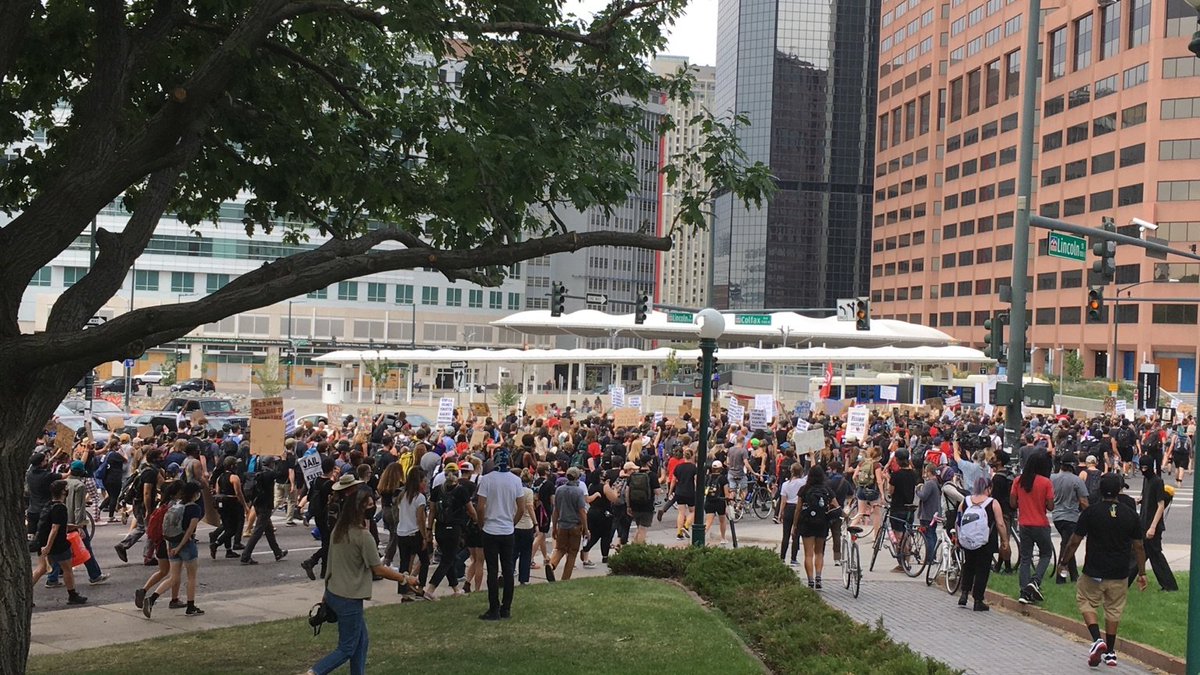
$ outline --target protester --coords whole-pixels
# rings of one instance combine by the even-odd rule
[[[1050,469],[1050,460],[1046,451],[1032,453],[1027,460],[1023,472],[1011,490],[1010,505],[1017,510],[1020,536],[1019,545],[1020,604],[1028,604],[1045,600],[1040,588],[1046,570],[1051,561],[1053,546],[1050,535],[1050,523],[1047,515],[1054,507],[1053,487],[1047,475]],[[1033,550],[1036,545],[1039,555],[1039,561],[1035,570],[1032,563]]]
[[[64,580],[68,595],[67,604],[77,605],[86,603],[87,599],[76,591],[72,563],[72,552],[67,537],[70,528],[69,511],[65,503],[68,489],[67,480],[55,480],[49,487],[50,500],[40,511],[36,534],[38,560],[32,575],[32,583],[35,587],[42,576],[48,572],[53,564],[61,565]]]
[[[242,565],[255,565],[259,563],[252,558],[256,545],[264,535],[276,561],[281,561],[289,552],[277,544],[274,525],[271,521],[274,502],[274,494],[273,485],[286,470],[285,466],[280,468],[277,458],[273,456],[259,457],[260,468],[255,477],[255,487],[248,501],[251,510],[247,514],[248,520],[253,513],[254,527],[239,558]]]
[[[187,597],[185,616],[199,616],[205,613],[195,605],[198,567],[198,549],[194,534],[203,514],[198,503],[201,497],[201,487],[199,483],[188,481],[183,484],[178,501],[170,505],[163,519],[162,528],[166,543],[166,553],[170,563],[168,575],[151,594],[144,599],[142,610],[145,617],[151,618],[154,604],[162,593],[177,585],[184,569],[187,571]]]
[[[957,605],[965,607],[969,598],[974,598],[973,611],[988,611],[991,607],[985,603],[984,598],[991,569],[992,557],[998,550],[1004,558],[1008,557],[1008,533],[999,503],[992,497],[991,482],[986,476],[978,475],[972,487],[972,494],[960,505],[957,521],[958,542],[963,551],[963,561],[960,596]]]
[[[826,484],[824,470],[819,466],[814,466],[809,469],[806,482],[799,490],[797,514],[793,525],[794,531],[792,537],[801,536],[804,548],[804,566],[809,588],[821,589],[824,560],[825,541],[829,533],[829,519],[831,511],[841,507]]]
[[[1146,558],[1151,565],[1157,581],[1162,590],[1172,592],[1179,590],[1178,583],[1162,550],[1162,535],[1165,530],[1165,507],[1166,499],[1163,479],[1159,475],[1157,459],[1144,454],[1139,461],[1139,467],[1143,474],[1143,483],[1140,504],[1140,521],[1144,530],[1143,544]],[[1128,579],[1130,584],[1134,583],[1135,577],[1131,572]]]
[[[514,585],[513,565],[514,541],[514,528],[521,515],[521,505],[524,489],[520,479],[509,471],[509,452],[501,449],[493,458],[495,469],[480,479],[478,490],[478,506],[480,527],[483,533],[484,554],[487,568],[489,608],[479,618],[485,620],[510,619]],[[500,598],[500,587],[503,583],[503,599]]]
[[[567,469],[566,474],[567,482],[555,491],[551,530],[554,543],[554,550],[551,558],[544,568],[547,581],[555,582],[555,570],[560,561],[565,560],[562,578],[564,581],[571,578],[576,556],[579,552],[582,538],[589,536],[586,501],[583,490],[579,484],[581,473],[580,468],[572,466]]]

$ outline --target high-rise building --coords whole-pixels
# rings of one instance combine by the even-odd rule
[[[878,56],[879,0],[836,0],[826,3],[787,2],[780,0],[720,0],[718,14],[716,111],[745,113],[751,125],[741,131],[741,140],[750,160],[769,164],[780,188],[772,200],[761,208],[746,208],[730,193],[716,198],[713,234],[712,304],[721,308],[833,307],[837,298],[864,295],[868,292],[874,157],[875,76]]]
[[[880,52],[878,130],[871,294],[876,314],[935,326],[968,344],[983,345],[983,321],[1009,306],[1000,302],[997,289],[1011,283],[1020,104],[1025,69],[1039,61],[1025,54],[1026,6],[1012,0],[934,4],[917,0],[884,0]],[[1158,237],[1185,251],[1200,241],[1196,210],[1200,189],[1200,62],[1186,48],[1197,17],[1183,0],[1068,0],[1045,12],[1039,32],[1043,47],[1033,202],[1040,215],[1098,228],[1105,217],[1114,218],[1122,233]],[[1129,245],[1118,248],[1116,285],[1103,288],[1106,301],[1101,322],[1088,323],[1085,310],[1092,254],[1084,263],[1049,256],[1046,230],[1031,230],[1028,318],[1033,371],[1058,375],[1066,362],[1064,350],[1078,352],[1085,376],[1105,377],[1113,372],[1112,342],[1116,339],[1116,375],[1131,380],[1142,363],[1158,363],[1164,389],[1196,392],[1197,304],[1136,298],[1196,297],[1200,266],[1174,257],[1164,263]],[[1157,231],[1140,232],[1132,218],[1158,223]]]
[[[709,260],[711,248],[711,229],[682,228],[674,232],[674,245],[670,251],[660,254],[658,281],[654,301],[661,304],[698,308],[707,306],[709,294]],[[701,142],[701,131],[698,125],[687,124],[689,120],[706,111],[712,111],[716,82],[715,67],[689,64],[684,57],[661,55],[652,60],[652,70],[661,75],[670,75],[686,68],[695,78],[692,91],[693,97],[686,103],[663,96],[666,112],[678,125],[664,135],[662,142],[663,157],[667,160],[693,148]],[[669,232],[679,210],[679,197],[669,191],[663,194],[661,216],[663,234]],[[684,167],[684,171],[702,175],[698,167]],[[703,185],[706,190],[708,185],[706,180]]]

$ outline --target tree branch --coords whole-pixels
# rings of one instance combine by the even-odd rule
[[[193,302],[143,308],[129,312],[93,329],[27,335],[0,342],[0,359],[15,359],[29,369],[58,361],[71,361],[87,358],[138,353],[157,344],[158,335],[185,334],[196,327],[234,314],[269,305],[351,278],[393,270],[427,267],[446,273],[472,275],[480,267],[505,266],[556,253],[597,246],[623,246],[655,250],[669,250],[672,240],[649,235],[610,231],[559,234],[502,246],[491,245],[462,250],[440,250],[427,247],[392,250],[372,250],[379,242],[404,240],[415,235],[397,230],[376,230],[351,240],[331,240],[315,250],[280,259],[241,276],[217,292]]]
[[[39,4],[38,0],[2,0],[0,4],[0,81],[3,81],[22,50],[23,40],[27,34],[29,21]]]
[[[315,13],[344,14],[358,20],[370,23],[381,30],[385,30],[386,17],[368,8],[351,4],[337,0],[311,0],[302,2],[294,2],[285,6],[274,19],[280,22],[300,16],[304,14]]]
[[[469,34],[480,33],[509,34],[530,34],[597,47],[605,46],[609,36],[623,20],[639,10],[653,7],[667,0],[641,0],[626,3],[616,8],[600,26],[586,33],[531,22],[515,21],[502,21],[473,24],[461,22],[452,23],[449,29]]]

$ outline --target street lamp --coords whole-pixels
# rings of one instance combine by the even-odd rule
[[[1200,59],[1200,30],[1197,30],[1193,35],[1187,48]],[[1193,647],[1189,644],[1188,656],[1189,668],[1191,673],[1190,666],[1200,662],[1200,647],[1197,647],[1198,651],[1194,656],[1192,652]],[[1200,0],[1185,0],[1185,2],[1200,14]],[[1194,662],[1192,656],[1196,657]]]
[[[701,395],[701,406],[698,423],[699,430],[697,460],[696,491],[696,503],[692,536],[692,546],[703,547],[705,544],[704,511],[704,491],[708,473],[707,460],[707,451],[710,433],[710,414],[712,399],[712,381],[714,354],[717,347],[717,340],[725,331],[725,321],[723,315],[715,309],[707,308],[700,311],[697,316],[700,322],[699,335],[699,346],[702,354]]]
[[[1119,310],[1120,304],[1120,296],[1122,292],[1126,292],[1127,296],[1129,290],[1138,286],[1148,283],[1178,282],[1178,279],[1150,279],[1133,283],[1126,286],[1117,288],[1115,294],[1113,308],[1113,338],[1111,356],[1112,367],[1110,371],[1110,379],[1113,383],[1117,383],[1121,380],[1118,375],[1118,335],[1120,320]]]

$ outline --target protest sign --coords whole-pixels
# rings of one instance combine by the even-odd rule
[[[436,418],[436,425],[443,427],[451,425],[454,420],[454,409],[455,399],[452,397],[441,397],[439,400],[438,410]]]
[[[282,456],[284,452],[284,423],[282,419],[250,419],[251,432],[250,441],[251,446],[250,451],[252,455],[265,455]]]
[[[627,407],[631,409],[641,410],[642,402],[642,397],[639,395],[630,395],[627,400]]]
[[[282,419],[284,422],[284,433],[288,435],[292,434],[295,430],[296,426],[296,412],[294,409],[290,409],[283,412]]]
[[[894,385],[882,385],[880,388],[880,398],[889,402],[896,401],[898,397],[898,387]]]
[[[796,454],[801,455],[820,452],[825,446],[825,438],[824,431],[821,428],[802,431],[797,430],[793,435],[793,441]]]
[[[625,407],[625,391],[624,387],[618,386],[612,386],[610,392],[610,399],[611,407],[615,409]]]
[[[297,465],[301,468],[303,477],[306,485],[311,487],[313,481],[318,477],[322,475],[321,468],[321,463],[322,459],[320,454],[314,454],[301,457],[297,459]]]
[[[641,421],[641,414],[639,410],[632,408],[620,408],[613,411],[612,419],[614,427],[634,427],[639,425]]]
[[[326,417],[329,424],[336,426],[340,426],[343,413],[342,406],[338,404],[327,404],[326,409]]]
[[[283,409],[283,401],[282,397],[271,397],[267,398],[251,399],[251,419],[282,419]]]
[[[472,414],[477,417],[487,417],[491,415],[489,405],[485,402],[472,402],[470,406]]]
[[[861,440],[866,438],[867,428],[869,417],[869,409],[865,406],[855,406],[849,410],[847,418],[845,437],[850,438],[855,438]]]
[[[749,423],[752,430],[767,429],[769,420],[770,412],[767,410],[756,408],[750,411]]]

